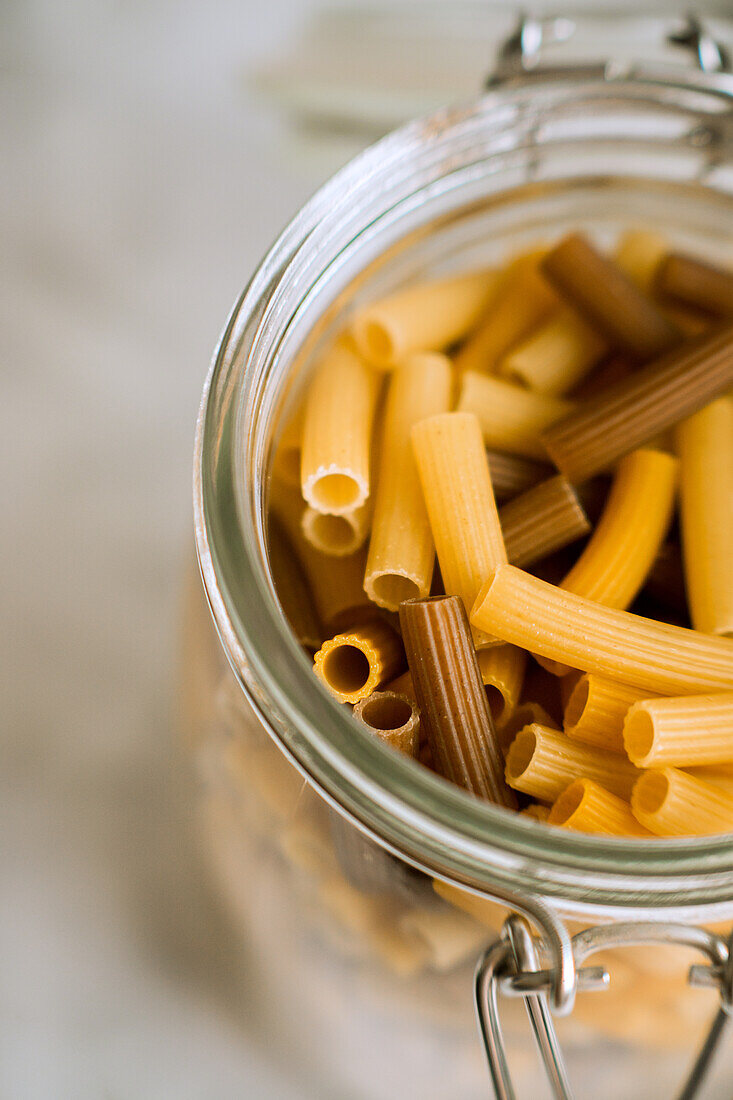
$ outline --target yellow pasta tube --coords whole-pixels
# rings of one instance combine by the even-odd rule
[[[554,728],[554,723],[552,718],[541,704],[534,702],[522,702],[517,707],[507,714],[503,722],[497,728],[497,737],[502,748],[506,749],[520,731],[527,726],[535,724]]]
[[[628,802],[620,798],[590,779],[582,778],[574,781],[561,793],[554,803],[547,819],[548,823],[577,831],[595,834],[618,836],[649,837],[654,835],[636,820]]]
[[[405,662],[404,651],[399,636],[382,622],[371,622],[327,640],[316,653],[314,659],[314,671],[335,698],[341,703],[357,703],[371,694],[382,684],[393,678]]]
[[[642,773],[632,792],[631,807],[636,818],[653,833],[662,836],[693,836],[733,831],[733,796],[722,789],[675,768],[669,767],[661,769],[651,769]]]
[[[302,529],[302,516],[306,506],[298,489],[273,480],[271,487],[269,503],[272,511],[282,525],[305,573],[319,619],[327,633],[335,632],[379,615],[378,609],[371,602],[362,588],[366,558],[365,550],[343,557],[333,557],[318,550],[304,537]]]
[[[309,543],[322,553],[332,556],[346,556],[354,553],[362,547],[369,532],[372,509],[369,501],[358,508],[340,515],[318,512],[309,506],[304,510],[301,522],[304,536]]]
[[[574,403],[559,397],[530,392],[505,380],[467,370],[461,379],[457,411],[472,413],[478,418],[485,443],[489,448],[547,462],[547,453],[539,437],[540,432],[571,413],[575,407]]]
[[[676,483],[677,460],[665,453],[648,449],[640,449],[631,453],[619,462],[607,503],[598,525],[576,564],[563,580],[560,587],[610,607],[625,608],[631,603],[642,586],[664,540],[672,515]]]
[[[698,694],[708,692],[733,691],[733,640],[715,637],[603,606],[547,583],[511,565],[499,565],[479,593],[470,618],[477,628],[542,656],[582,670],[603,674],[642,689],[667,695]]]
[[[624,746],[629,757],[637,766],[646,768],[670,765],[684,767],[689,765],[718,764],[733,761],[733,693],[653,699],[636,702],[627,713],[623,729]]]
[[[473,415],[462,413],[444,413],[424,420],[414,426],[411,435],[414,452],[446,594],[460,596],[468,613],[484,580],[499,563],[506,562],[506,554],[479,424]],[[484,632],[474,630],[474,641],[478,648],[497,643]]]
[[[558,305],[558,297],[539,272],[539,264],[546,253],[536,250],[518,258],[511,264],[503,280],[496,298],[482,324],[456,355],[454,362],[458,370],[494,371],[500,359],[517,343],[546,318],[550,311]]]
[[[439,353],[413,355],[390,376],[383,425],[380,459],[380,470],[364,584],[365,591],[376,604],[396,612],[401,602],[407,599],[427,596],[430,591],[435,555],[434,543],[411,443],[410,432],[418,421],[448,410],[450,401],[451,373],[449,361]]]
[[[733,763],[729,763],[714,765],[704,765],[684,769],[686,772],[694,777],[719,787],[733,795]]]
[[[649,698],[650,693],[597,674],[585,673],[577,682],[569,698],[564,715],[564,731],[572,739],[613,752],[624,753],[623,725],[629,708],[641,700]]]
[[[369,363],[382,368],[391,368],[415,351],[439,351],[462,338],[476,326],[498,289],[502,275],[494,270],[475,272],[409,286],[382,300],[371,304],[360,310],[354,318],[351,331],[358,351]]]
[[[322,360],[311,382],[306,401],[301,462],[301,485],[303,497],[316,511],[334,514],[350,512],[364,504],[370,493],[370,448],[373,419],[380,386],[380,376],[372,370],[345,344],[341,343],[333,347]]]
[[[705,633],[733,636],[733,397],[723,397],[713,402],[680,424],[675,432],[680,465],[681,522],[685,579],[693,626]]]
[[[606,353],[608,345],[593,327],[568,308],[564,308],[505,356],[498,365],[497,375],[536,392],[551,395],[562,395],[574,387]]]
[[[518,705],[524,680],[527,659],[528,655],[525,651],[513,646],[502,645],[480,651],[478,655],[479,670],[484,684],[493,720],[496,727],[500,726]]]
[[[510,786],[542,801],[552,802],[578,777],[593,779],[614,794],[622,798],[628,798],[640,773],[625,757],[606,753],[572,741],[559,731],[533,723],[520,731],[510,746],[506,759],[506,780]]]

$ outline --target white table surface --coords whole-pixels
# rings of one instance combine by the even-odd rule
[[[332,165],[285,156],[282,139],[243,87],[247,67],[288,33],[308,0],[219,0],[206,4],[33,0],[0,9],[2,201],[0,210],[0,365],[2,388],[3,565],[2,570],[2,768],[0,774],[0,1099],[103,1098],[126,1100],[303,1096],[283,1066],[274,1067],[247,1025],[227,921],[208,890],[194,840],[189,781],[173,721],[181,578],[191,552],[190,466],[194,418],[210,354],[230,305],[270,240]]]

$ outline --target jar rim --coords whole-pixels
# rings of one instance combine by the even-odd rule
[[[323,252],[335,251],[345,233],[361,234],[360,247],[369,250],[371,219],[400,186],[400,172],[436,164],[483,131],[497,147],[513,136],[527,106],[548,118],[556,104],[590,98],[598,110],[634,103],[640,111],[662,109],[712,127],[733,96],[730,78],[692,88],[689,82],[628,80],[609,86],[571,75],[494,90],[461,107],[447,108],[403,126],[360,154],[336,174],[304,206],[274,244],[233,309],[213,357],[198,418],[194,462],[194,499],[196,544],[204,586],[227,658],[261,721],[291,761],[335,808],[388,850],[435,877],[461,883],[488,896],[527,894],[553,901],[568,911],[685,918],[716,919],[733,906],[733,847],[729,835],[648,841],[590,836],[545,826],[478,800],[381,745],[337,706],[317,681],[281,613],[267,575],[264,521],[264,486],[256,471],[266,469],[264,432],[256,430],[273,413],[277,371],[283,372],[288,321],[275,318],[285,286],[306,303]],[[730,158],[733,139],[724,131],[715,148]],[[267,343],[271,358],[256,353]]]

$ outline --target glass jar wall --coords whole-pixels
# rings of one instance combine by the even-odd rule
[[[266,505],[269,468],[278,431],[306,381],[312,360],[355,305],[412,279],[485,263],[570,227],[587,229],[602,241],[635,224],[660,229],[673,243],[721,260],[730,247],[732,152],[722,117],[729,96],[723,78],[706,89],[638,81],[611,85],[569,78],[491,94],[475,104],[414,123],[368,151],[329,183],[286,230],[232,314],[213,365],[199,423],[195,477],[198,558],[220,639],[208,638],[207,609],[190,615],[186,668],[192,740],[202,773],[202,805],[213,864],[243,927],[263,988],[263,1012],[275,1012],[282,1041],[300,1070],[342,1095],[383,1097],[421,1086],[427,1096],[485,1096],[487,1084],[470,1008],[470,971],[483,943],[497,931],[506,908],[471,898],[472,916],[436,897],[433,878],[538,914],[532,899],[581,924],[623,918],[723,921],[733,913],[733,855],[725,838],[646,843],[566,835],[478,802],[371,740],[320,688],[279,611],[268,570]],[[583,995],[568,1028],[577,1047],[594,1015],[606,1034],[675,1042],[703,1028],[715,1002],[711,993],[683,992],[687,955],[658,948],[621,953],[612,962],[612,992]],[[531,1076],[534,1066],[524,1058],[517,1073]],[[642,1080],[625,1050],[630,1079]]]

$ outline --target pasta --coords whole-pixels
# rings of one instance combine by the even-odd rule
[[[566,706],[564,721],[564,732],[572,739],[616,753],[625,753],[623,726],[629,708],[642,699],[649,699],[650,693],[607,678],[601,675],[586,673],[578,680]]]
[[[681,469],[681,520],[685,579],[692,622],[695,628],[705,633],[733,636],[733,397],[722,397],[708,405],[678,426],[676,436]]]
[[[372,370],[344,343],[335,346],[325,355],[312,380],[306,401],[301,461],[301,486],[304,499],[317,511],[337,515],[351,512],[365,503],[370,493],[370,444],[374,414],[380,387],[380,376]]]
[[[476,659],[465,609],[461,600],[454,596],[405,601],[399,609],[405,647],[423,727],[438,772],[477,796],[508,807],[516,807],[516,800],[504,783],[502,754],[498,746]]]
[[[710,695],[651,699],[635,703],[628,712],[623,729],[624,745],[628,756],[638,767],[680,766],[718,764],[733,761],[733,692]]]
[[[590,523],[573,488],[562,475],[545,480],[501,507],[499,515],[508,560],[516,565],[525,567],[543,558],[583,536],[590,530]]]
[[[404,663],[404,655],[399,636],[383,622],[368,622],[346,633],[339,634],[323,643],[314,658],[314,671],[335,698],[341,703],[357,703],[368,696],[382,684],[393,678]]]
[[[534,802],[525,807],[521,812],[522,815],[543,823],[548,821],[550,811],[550,807],[542,803]]]
[[[454,364],[459,372],[470,370],[490,372],[495,370],[501,358],[543,320],[558,303],[557,296],[539,272],[539,263],[545,253],[535,250],[519,258],[510,265],[494,302],[484,321],[455,357]]]
[[[544,273],[559,292],[613,347],[640,362],[645,362],[663,354],[675,345],[679,335],[677,330],[616,264],[604,257],[580,234],[572,234],[566,237],[545,256],[542,266]]]
[[[503,749],[507,748],[521,730],[530,725],[535,724],[552,728],[554,724],[552,718],[540,703],[533,702],[523,702],[508,714],[506,718],[497,728],[500,745]]]
[[[551,466],[514,455],[493,451],[486,451],[495,499],[499,502],[511,499],[545,479],[551,474]]]
[[[506,554],[479,425],[475,416],[463,413],[444,413],[421,421],[412,428],[412,443],[446,594],[461,596],[468,613],[484,579],[498,563],[506,561]],[[477,648],[497,643],[485,633],[474,631]]]
[[[705,765],[686,768],[683,770],[688,774],[694,777],[719,787],[724,790],[733,795],[733,763],[727,763],[716,765]]]
[[[366,726],[385,743],[411,757],[417,757],[419,746],[419,712],[415,703],[406,696],[390,690],[375,692],[355,704],[353,712],[354,717]]]
[[[377,609],[369,600],[362,587],[367,553],[363,551],[344,557],[333,557],[316,550],[303,536],[301,519],[305,506],[298,490],[273,480],[270,495],[271,511],[281,523],[304,571],[320,623],[328,635],[379,615]]]
[[[300,485],[300,471],[302,440],[304,416],[304,408],[302,403],[285,425],[276,449],[273,461],[273,477],[278,478],[287,484],[296,486]]]
[[[478,629],[490,632],[506,641],[572,667],[616,678],[645,691],[680,695],[733,690],[733,640],[714,637],[603,606],[553,586],[510,565],[499,565],[479,593],[470,619]]]
[[[461,378],[457,411],[474,414],[478,418],[485,444],[490,448],[546,462],[547,452],[540,438],[540,433],[574,413],[576,405],[562,398],[534,393],[501,379],[467,370]]]
[[[410,439],[411,428],[419,421],[448,410],[450,398],[451,374],[449,361],[442,355],[428,353],[414,356],[393,372],[390,378],[384,417],[380,456],[380,470],[364,584],[365,591],[375,603],[395,612],[404,599],[427,595],[430,591],[435,555],[435,547]]]
[[[415,697],[414,687],[409,669],[395,679],[389,682],[386,686],[389,691],[399,694],[405,695],[410,699],[414,701]]]
[[[652,835],[634,816],[628,803],[590,779],[582,778],[574,781],[558,796],[551,809],[547,820],[549,824],[558,825],[576,831],[606,835],[641,837],[648,837]]]
[[[728,327],[698,338],[643,368],[587,401],[575,412],[543,431],[542,440],[548,452],[559,468],[572,481],[579,481],[607,468],[615,461],[705,405],[733,384],[733,327]]]
[[[309,506],[303,512],[301,523],[305,539],[321,552],[333,556],[346,556],[354,553],[362,547],[368,535],[372,509],[370,501],[358,508],[340,515],[335,515],[316,511]]]
[[[621,798],[628,798],[641,772],[620,755],[609,754],[572,741],[558,730],[533,724],[520,731],[511,744],[506,759],[506,779],[510,786],[542,801],[554,802],[571,782],[580,777],[592,779]]]
[[[524,680],[527,658],[526,652],[513,646],[503,645],[479,651],[478,656],[479,670],[486,692],[492,717],[497,729],[518,705]]]
[[[632,792],[631,805],[635,817],[652,832],[661,836],[683,836],[711,834],[733,830],[733,794],[675,768],[668,767],[661,769],[651,769],[642,773]]]
[[[494,271],[481,271],[418,284],[398,291],[394,294],[359,311],[354,318],[351,331],[358,351],[370,363],[382,368],[391,368],[411,354],[420,351],[439,351],[463,337],[475,327],[495,296],[501,281],[501,273]]]
[[[665,258],[657,273],[656,288],[662,294],[707,312],[723,317],[733,317],[733,273],[684,255],[673,253]]]
[[[569,390],[584,377],[606,352],[607,344],[588,323],[569,309],[562,309],[501,359],[497,369],[498,375],[536,392],[552,395],[561,395]]]

